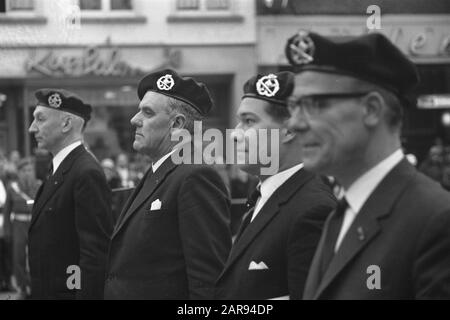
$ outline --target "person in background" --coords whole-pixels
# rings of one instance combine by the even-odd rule
[[[121,187],[122,186],[120,178],[115,168],[114,161],[111,159],[107,158],[103,160],[102,159],[101,165],[104,171],[108,184],[111,189],[116,189]]]
[[[443,146],[439,145],[435,145],[430,148],[429,154],[426,159],[422,163],[419,167],[419,171],[420,171],[434,180],[440,183],[442,178],[442,173],[444,157]]]
[[[33,160],[29,158],[20,160],[17,164],[17,179],[9,183],[7,191],[7,198],[5,206],[5,217],[6,221],[10,222],[12,238],[13,254],[13,275],[15,286],[18,291],[18,298],[23,299],[29,296],[31,292],[31,286],[29,272],[27,265],[27,251],[28,231],[31,220],[31,210],[34,202],[34,198],[41,183],[35,176],[35,169]]]
[[[6,158],[0,153],[0,292],[10,291],[10,278],[11,274],[10,253],[11,241],[10,228],[8,228],[4,214],[4,207],[6,203],[7,195],[7,184],[5,178],[5,170]]]
[[[116,170],[119,176],[121,181],[121,185],[123,188],[127,188],[134,187],[134,183],[130,176],[130,172],[129,161],[127,154],[122,153],[117,156],[116,161]]]
[[[20,160],[21,162],[21,156],[19,152],[20,151],[14,150],[10,152],[9,158],[9,162],[15,166],[16,168]]]
[[[101,165],[104,171],[106,178],[108,184],[112,191],[112,197],[111,206],[114,223],[116,222],[121,211],[128,197],[131,193],[131,190],[125,190],[122,187],[121,181],[115,168],[114,160],[107,158],[101,161]]]

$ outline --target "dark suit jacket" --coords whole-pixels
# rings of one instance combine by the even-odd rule
[[[86,150],[83,146],[79,146],[70,153],[63,161],[53,176],[42,185],[37,194],[32,213],[32,219],[29,234],[29,257],[32,282],[32,295],[34,299],[103,299],[103,292],[108,245],[110,236],[112,232],[111,195],[103,171],[97,161]],[[81,290],[69,290],[66,283],[71,274],[67,274],[67,268],[73,265],[79,266],[81,270]]]
[[[207,166],[181,164],[176,166],[169,157],[155,173],[144,177],[125,206],[115,228],[110,246],[108,273],[105,289],[105,299],[211,299],[213,295],[214,283],[223,268],[231,246],[231,238],[229,226],[230,203],[225,185],[216,171]],[[159,200],[161,204],[161,210],[152,210],[152,204]],[[150,179],[147,189],[140,193],[146,179]]]
[[[296,173],[275,191],[252,222],[248,226],[234,245],[225,268],[217,282],[216,298],[223,299],[269,299],[289,295],[291,299],[301,299],[310,264],[319,241],[323,225],[329,213],[334,209],[336,201],[329,188],[316,176],[302,169]],[[267,266],[268,270],[248,270],[252,261],[259,265],[263,261]]]
[[[322,238],[312,264],[304,294],[304,299],[379,299],[450,298],[450,194],[444,190],[436,183],[415,170],[407,161],[403,160],[383,180],[366,202],[352,224],[330,264],[321,282],[318,275],[324,239]],[[374,271],[368,270],[369,265],[379,267],[381,289],[368,289],[367,283],[374,285]],[[328,225],[328,220],[324,232]]]

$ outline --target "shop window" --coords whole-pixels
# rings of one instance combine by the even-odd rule
[[[101,12],[120,11],[128,11],[133,9],[132,0],[79,0],[79,5],[81,10],[86,11],[97,11]]]
[[[0,13],[26,11],[30,11],[34,10],[34,0],[0,0]]]
[[[231,0],[177,0],[176,7],[178,11],[226,11],[230,10],[231,6]]]

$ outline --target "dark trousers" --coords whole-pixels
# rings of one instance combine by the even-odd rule
[[[28,262],[27,255],[28,230],[31,222],[13,221],[12,226],[13,248],[13,274],[16,279],[18,288],[25,292],[26,288],[31,286],[31,282],[27,264]]]
[[[0,238],[0,290],[6,290],[8,289],[10,285],[11,271],[11,243],[4,238]]]

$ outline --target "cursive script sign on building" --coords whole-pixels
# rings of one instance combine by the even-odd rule
[[[147,71],[132,66],[122,59],[121,53],[118,48],[113,48],[102,50],[98,47],[90,47],[85,49],[80,55],[66,54],[59,54],[52,50],[38,57],[35,53],[26,61],[25,66],[28,73],[35,72],[42,75],[55,78],[62,77],[81,77],[86,76],[109,77],[131,77],[140,76]],[[163,62],[151,69],[157,69],[167,67],[175,67],[179,64],[180,54],[178,51],[165,50]]]

